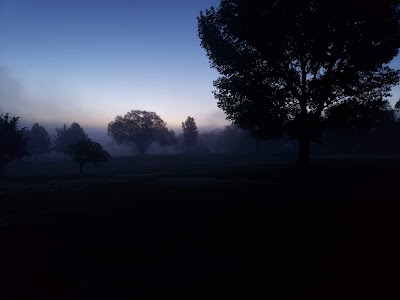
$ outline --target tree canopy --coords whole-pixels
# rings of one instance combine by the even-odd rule
[[[74,122],[68,127],[64,124],[65,125],[61,128],[56,128],[56,133],[57,134],[53,135],[53,140],[54,150],[65,154],[69,149],[69,146],[76,143],[77,141],[88,138],[87,134],[85,133],[83,129],[78,123]]]
[[[395,105],[395,109],[398,110],[400,110],[400,100],[398,100]]]
[[[174,143],[176,139],[173,131],[168,131],[167,124],[155,112],[151,112],[139,110],[132,110],[123,116],[117,116],[114,121],[110,122],[108,126],[108,135],[113,138],[117,144],[121,145],[133,143],[137,148],[140,154],[143,155],[153,143],[158,142],[163,146]]]
[[[329,123],[325,119],[336,106],[344,104],[351,110],[383,102],[390,94],[391,88],[399,82],[399,71],[391,68],[387,65],[399,51],[400,43],[399,0],[299,0],[293,1],[259,0],[223,0],[218,8],[212,7],[199,14],[198,21],[199,37],[213,68],[217,69],[221,76],[213,82],[216,89],[214,94],[219,106],[236,125],[253,130],[257,135],[267,138],[278,136],[285,132],[292,131],[300,141],[299,152],[299,163],[306,164],[309,158],[309,145],[314,136]],[[361,105],[346,104],[354,101]]]
[[[50,136],[44,127],[39,125],[40,124],[36,123],[32,126],[31,130],[27,130],[25,134],[28,140],[27,141],[27,150],[29,154],[34,155],[39,155],[49,153],[51,149],[51,138]]]
[[[27,142],[24,136],[24,132],[25,128],[19,128],[19,118],[14,116],[15,117],[10,117],[8,113],[4,115],[0,115],[0,168],[5,166],[8,162],[22,158],[24,156],[30,156],[26,150],[26,144]]]
[[[335,106],[330,109],[327,114],[327,118],[330,128],[337,129],[350,132],[355,129],[372,129],[384,123],[391,123],[395,122],[395,111],[390,105],[388,101],[369,101],[367,104],[354,101],[352,102],[346,102]]]
[[[97,165],[102,162],[106,162],[111,158],[108,152],[104,150],[102,146],[98,143],[88,138],[80,140],[73,144],[69,146],[68,151],[67,149],[66,155],[72,159],[75,162],[79,163],[80,169],[80,174],[83,175],[83,168],[86,163],[91,163]]]
[[[194,146],[196,142],[196,140],[198,136],[198,131],[196,123],[194,118],[189,116],[188,116],[185,122],[182,122],[183,138],[183,142],[185,145],[187,153],[188,152],[190,152],[192,146]]]

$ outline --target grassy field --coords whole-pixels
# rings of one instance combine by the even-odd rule
[[[0,268],[3,299],[202,299],[214,297],[222,299],[399,299],[400,229],[398,184],[400,160],[353,160],[317,159],[307,169],[300,169],[282,159],[261,157],[212,155],[206,156],[177,156],[116,157],[110,163],[99,168],[87,167],[85,176],[79,178],[77,166],[68,161],[22,161],[11,164],[4,170],[0,185]]]

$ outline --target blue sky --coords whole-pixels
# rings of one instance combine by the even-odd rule
[[[212,94],[212,82],[217,76],[216,71],[210,69],[208,60],[197,36],[197,16],[200,10],[218,4],[218,0],[188,1],[179,0],[165,1],[156,0],[136,1],[110,0],[106,1],[68,0],[0,0],[0,86],[8,90],[2,92],[2,109],[21,116],[21,119],[61,124],[76,121],[83,125],[104,127],[118,115],[122,115],[131,109],[154,110],[171,126],[178,126],[189,115],[194,116],[200,125],[219,126],[227,124],[223,113],[218,108]]]
[[[199,126],[216,127],[228,124],[222,111],[218,108],[212,93],[212,82],[218,75],[215,70],[210,69],[208,60],[197,36],[197,18],[199,11],[218,4],[220,0],[148,0],[144,1],[122,0],[0,0],[0,110],[20,116],[27,124],[36,122],[60,125],[77,121],[83,126],[104,127],[116,117],[134,109],[156,111],[171,127],[176,128],[190,115],[195,118]],[[400,96],[399,87],[394,90],[393,104]],[[399,59],[394,64],[399,65]]]

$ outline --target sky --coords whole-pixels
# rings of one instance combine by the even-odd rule
[[[77,122],[84,126],[104,127],[117,116],[134,109],[154,111],[164,119],[170,127],[178,127],[189,115],[195,118],[199,126],[218,127],[228,124],[223,113],[218,107],[212,93],[213,87],[212,82],[218,75],[209,65],[205,52],[201,47],[197,32],[197,17],[200,11],[218,4],[219,0],[148,0],[144,1],[126,0],[0,0],[0,110],[19,116],[26,122],[32,122],[59,124]]]
[[[34,123],[62,125],[77,122],[82,126],[104,128],[117,116],[134,109],[154,111],[165,120],[170,128],[179,128],[181,123],[190,115],[196,119],[199,129],[203,127],[213,128],[228,125],[224,114],[218,107],[212,93],[214,88],[212,83],[218,76],[217,72],[209,67],[209,62],[197,34],[197,17],[200,11],[213,5],[218,6],[220,0],[19,0],[0,0],[0,111],[20,116],[25,125]],[[400,98],[400,87],[395,87],[392,104]],[[391,65],[398,67],[400,60],[396,59]]]

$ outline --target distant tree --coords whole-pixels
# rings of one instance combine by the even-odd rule
[[[10,117],[8,113],[4,115],[0,115],[0,168],[4,167],[8,162],[22,158],[24,156],[30,156],[26,150],[26,144],[27,142],[24,136],[24,132],[25,128],[19,128],[19,117]]]
[[[176,145],[177,143],[177,138],[175,132],[172,130],[168,130],[167,128],[163,130],[165,132],[159,136],[161,136],[159,142],[158,140],[159,145],[163,147],[171,145]]]
[[[382,102],[379,101],[371,102],[367,105],[355,101],[348,102],[338,105],[331,109],[327,115],[328,129],[323,132],[323,139],[319,146],[313,147],[321,150],[325,149],[332,152],[355,153],[374,153],[376,154],[386,152],[394,151],[393,141],[391,141],[395,135],[397,125],[396,122],[395,111],[391,106],[388,101]],[[357,106],[356,109],[351,106]]]
[[[392,123],[395,121],[395,117],[393,109],[388,101],[372,101],[372,100],[367,103],[352,101],[342,103],[331,108],[326,115],[326,119],[328,123],[328,127],[334,129],[350,133],[355,130],[360,129],[373,129],[383,124]]]
[[[68,134],[72,143],[75,143],[75,141],[83,139],[87,139],[88,137],[84,130],[83,129],[78,123],[75,122],[71,124],[71,125],[68,129]]]
[[[66,151],[66,155],[69,157],[75,162],[79,163],[80,173],[82,176],[83,172],[83,168],[86,163],[91,163],[97,165],[103,162],[107,162],[110,158],[110,156],[108,152],[104,150],[102,146],[98,143],[88,138],[80,140],[73,144],[68,147],[70,148]]]
[[[83,129],[78,123],[74,122],[68,127],[64,124],[65,125],[61,128],[56,128],[56,135],[53,135],[53,145],[54,145],[53,149],[56,151],[64,154],[64,157],[69,148],[69,146],[76,143],[77,141],[88,138],[87,134],[85,133]]]
[[[242,129],[233,124],[227,126],[226,125],[219,135],[219,141],[220,147],[223,151],[228,153],[253,152],[255,147],[254,138],[250,135],[248,130]]]
[[[58,152],[65,153],[68,149],[68,147],[69,145],[67,140],[68,130],[67,126],[64,124],[62,128],[56,128],[56,133],[57,134],[53,135],[53,149]]]
[[[183,137],[183,141],[186,147],[186,151],[190,154],[191,149],[196,143],[196,142],[198,135],[198,131],[195,120],[193,117],[188,116],[186,121],[182,123]]]
[[[396,103],[394,108],[398,111],[400,111],[400,101],[399,99]]]
[[[362,102],[366,107],[389,96],[391,88],[399,82],[399,71],[391,68],[387,65],[397,54],[400,46],[399,0],[298,0],[294,1],[258,0],[223,0],[217,9],[213,7],[201,13],[198,19],[198,28],[202,46],[206,51],[212,66],[222,75],[214,83],[216,90],[214,94],[219,106],[236,125],[253,130],[265,138],[275,137],[287,132],[299,140],[299,163],[303,165],[308,162],[310,143],[326,124],[325,117],[335,106],[352,101]],[[359,107],[350,105],[351,110]]]
[[[201,147],[204,153],[218,153],[223,152],[221,149],[221,137],[223,133],[223,129],[217,128],[218,129],[203,132],[199,134],[199,139],[197,143],[197,146],[203,146]]]
[[[32,126],[31,130],[27,130],[25,136],[28,138],[27,143],[27,149],[28,153],[35,156],[38,155],[49,153],[51,149],[51,138],[50,136],[44,127],[39,125],[40,124],[36,123]]]
[[[155,112],[151,112],[138,110],[132,110],[123,116],[117,116],[114,121],[110,122],[108,126],[108,135],[113,138],[116,143],[120,145],[134,143],[142,156],[154,142],[158,142],[163,146],[173,143],[176,140],[173,131],[168,131],[166,124]]]

